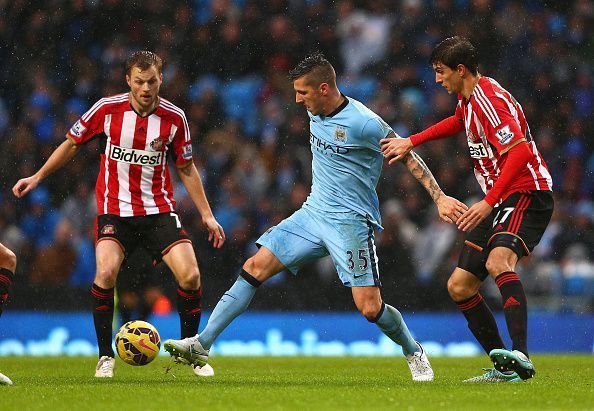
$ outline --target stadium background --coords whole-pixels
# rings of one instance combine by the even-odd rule
[[[4,324],[19,324],[18,312],[82,312],[89,307],[88,290],[94,276],[93,221],[95,214],[94,185],[98,169],[98,142],[89,143],[68,166],[49,178],[27,198],[17,201],[9,190],[19,178],[32,174],[62,140],[69,126],[100,97],[125,91],[123,63],[131,50],[154,49],[166,62],[161,95],[186,110],[192,134],[196,164],[201,172],[211,205],[228,238],[223,250],[212,250],[195,209],[178,181],[175,192],[182,221],[192,236],[204,281],[204,309],[211,309],[234,279],[242,262],[254,252],[254,238],[298,208],[307,196],[311,177],[306,112],[296,104],[286,72],[309,51],[320,50],[336,65],[341,91],[366,103],[404,137],[454,112],[453,100],[437,84],[427,58],[438,40],[454,34],[468,36],[479,49],[482,73],[495,78],[521,102],[538,145],[551,170],[555,184],[556,212],[538,248],[518,267],[533,311],[546,311],[554,323],[573,313],[591,320],[594,313],[594,67],[593,1],[389,0],[327,2],[312,0],[208,0],[153,2],[54,0],[31,5],[26,1],[0,1],[0,241],[18,253],[19,264],[0,337],[15,337],[18,333]],[[385,231],[376,237],[385,299],[410,314],[452,311],[452,318],[459,318],[446,293],[446,280],[457,260],[460,237],[455,228],[439,222],[429,197],[401,165],[385,169],[378,187]],[[298,278],[282,274],[261,288],[250,309],[297,312],[354,310],[349,291],[339,284],[332,263],[325,259],[305,269]],[[418,149],[446,193],[469,203],[480,195],[467,154],[464,136],[448,141],[434,142]],[[169,311],[174,289],[173,279],[162,267],[152,274],[150,266],[134,261],[121,277],[140,275],[153,286],[148,296],[162,315]],[[497,289],[487,286],[483,293],[496,310],[501,306]]]

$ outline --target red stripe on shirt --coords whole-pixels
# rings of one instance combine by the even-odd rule
[[[134,216],[142,216],[147,214],[143,203],[141,186],[142,170],[143,166],[140,165],[130,164],[128,174],[129,186],[129,190],[131,194],[131,201],[133,213]],[[148,124],[148,118],[137,116],[134,131],[134,136],[132,148],[141,150],[145,150]]]
[[[107,213],[110,214],[120,215],[119,199],[119,184],[118,177],[117,162],[109,159],[109,152],[106,152],[107,159],[107,187],[108,185],[107,194]],[[111,146],[116,146],[120,144],[121,132],[124,112],[117,112],[112,114],[110,126],[110,143],[107,149],[111,149]]]

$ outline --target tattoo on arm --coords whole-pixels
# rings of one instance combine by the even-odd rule
[[[393,130],[390,130],[388,134],[387,134],[385,138],[398,138],[396,134]]]
[[[442,191],[430,170],[421,158],[415,153],[411,151],[404,159],[405,165],[411,173],[427,191],[433,200],[435,202],[443,193]]]

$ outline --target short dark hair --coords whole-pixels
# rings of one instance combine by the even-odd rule
[[[163,64],[163,60],[156,54],[150,51],[143,50],[145,51],[137,51],[132,54],[127,60],[125,69],[127,75],[130,75],[133,67],[137,67],[142,71],[146,70],[150,68],[150,66],[155,66],[159,74],[163,73],[162,72]]]
[[[431,55],[431,64],[441,63],[453,69],[454,69],[460,64],[466,66],[473,75],[478,75],[478,62],[476,50],[472,43],[468,39],[458,36],[454,36],[445,39],[434,48]]]
[[[321,52],[314,52],[303,59],[295,68],[290,71],[288,76],[291,81],[295,80],[306,75],[309,75],[310,80],[316,84],[327,83],[331,86],[336,87],[336,76],[334,68]]]

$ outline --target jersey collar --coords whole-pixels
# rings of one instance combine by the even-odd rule
[[[341,93],[341,96],[344,97],[344,101],[331,113],[324,117],[332,117],[339,113],[340,112],[348,105],[349,101],[348,97]]]
[[[138,116],[142,118],[147,118],[157,111],[158,107],[159,108],[161,100],[160,96],[157,96],[157,103],[153,109],[152,111],[145,115],[144,116],[137,112],[133,106],[130,100],[132,98],[129,92],[129,98],[128,102],[133,112]]]

